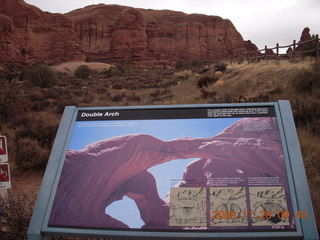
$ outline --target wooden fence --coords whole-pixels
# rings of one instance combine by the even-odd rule
[[[307,54],[315,53],[316,62],[319,63],[320,61],[320,47],[319,37],[318,33],[313,39],[305,41],[301,41],[297,43],[295,39],[291,45],[281,46],[277,43],[275,47],[271,48],[266,47],[257,51],[247,51],[242,53],[240,57],[233,57],[230,61],[241,61],[246,60],[250,63],[253,62],[257,62],[261,60],[268,60],[272,59],[276,60],[285,59],[292,59],[290,60],[298,59]],[[285,48],[287,49],[286,53],[281,54],[279,50]]]

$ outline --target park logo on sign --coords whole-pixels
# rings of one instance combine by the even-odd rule
[[[0,190],[3,189],[7,189],[11,188],[10,176],[9,165],[7,164],[0,164]]]
[[[4,136],[0,136],[0,163],[3,163],[8,161],[7,146],[6,141],[6,137]]]

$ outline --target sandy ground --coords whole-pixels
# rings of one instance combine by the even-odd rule
[[[76,61],[70,61],[72,62],[67,62],[52,66],[55,70],[72,75],[73,75],[75,70],[81,65],[86,65],[90,68],[99,72],[101,71],[108,70],[112,65],[104,63],[98,62],[94,62]]]

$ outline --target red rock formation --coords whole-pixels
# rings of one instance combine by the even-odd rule
[[[122,6],[101,4],[87,7],[73,11],[64,15],[45,12],[20,0],[1,0],[0,5],[0,53],[2,62],[17,62],[30,63],[46,61],[59,62],[86,58],[94,60],[102,60],[110,62],[133,62],[140,65],[157,66],[172,66],[178,58],[189,61],[196,60],[210,60],[217,61],[248,50],[253,51],[257,50],[256,46],[249,41],[245,41],[230,21],[216,16],[209,16],[198,14],[187,14],[179,12],[165,10],[161,11],[154,10],[138,9]]]
[[[310,29],[307,27],[305,27],[302,32],[301,34],[300,41],[306,41],[311,40]]]
[[[301,43],[312,39],[311,35],[310,34],[310,29],[309,27],[305,27],[302,32],[300,38],[300,42],[299,40],[298,45],[296,49],[298,51],[302,51],[307,50],[308,46],[310,46],[310,43],[301,44]]]
[[[193,14],[189,15],[185,13],[165,10],[160,11],[156,10],[135,9],[116,5],[101,5],[91,6],[82,9],[76,10],[66,14],[75,24],[75,31],[81,41],[82,46],[88,57],[94,59],[132,61],[142,64],[173,64],[177,59],[192,60],[201,60],[205,59],[214,60],[218,60],[232,56],[234,54],[238,55],[245,51],[257,51],[256,46],[249,41],[244,41],[242,37],[230,21],[214,16],[209,16],[198,14]]]
[[[23,62],[21,63],[47,62],[52,61],[59,62],[76,59],[84,59],[84,56],[81,54],[77,38],[75,36],[72,22],[67,18],[61,14],[52,14],[47,12],[43,12],[39,9],[20,0],[1,0],[0,5],[0,62]]]
[[[163,141],[148,135],[130,135],[115,137],[91,144],[79,151],[69,150],[66,157],[51,215],[48,225],[57,226],[105,227],[126,228],[125,224],[105,214],[105,208],[113,202],[121,199],[126,195],[135,201],[139,209],[142,219],[145,223],[144,229],[170,228],[168,224],[169,208],[167,203],[159,197],[154,176],[147,171],[150,167],[176,159],[201,158],[188,166],[184,175],[184,181],[179,185],[185,187],[202,186],[209,186],[211,177],[238,177],[245,179],[250,176],[256,177],[273,176],[278,176],[287,190],[285,168],[280,139],[275,118],[251,118],[241,120],[232,125],[217,136],[210,138],[183,138],[170,141]],[[264,123],[267,128],[256,131],[244,131],[244,125],[259,123]],[[189,183],[188,179],[193,179]]]

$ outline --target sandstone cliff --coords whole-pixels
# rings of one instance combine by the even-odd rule
[[[113,63],[122,62],[131,62],[142,65],[155,66],[172,66],[178,58],[189,61],[196,60],[210,60],[217,61],[235,55],[247,50],[256,51],[256,46],[249,41],[245,41],[230,21],[216,16],[209,16],[198,14],[188,14],[166,10],[154,10],[138,9],[116,5],[106,5],[102,4],[85,7],[63,15],[44,12],[39,9],[20,0],[1,0],[0,5],[0,62],[13,62],[30,63],[47,61],[60,62],[87,58],[89,60],[101,60]]]
[[[1,0],[0,5],[0,62],[11,62],[30,63],[48,61],[46,62],[52,61],[59,62],[80,59],[84,59],[84,56],[80,50],[79,42],[74,33],[72,21],[61,14],[53,14],[41,11],[41,10],[20,0]]]
[[[151,64],[171,64],[178,59],[191,60],[220,60],[234,55],[238,55],[245,51],[257,51],[256,46],[249,41],[244,41],[241,35],[235,28],[231,21],[215,16],[209,16],[198,14],[187,14],[180,12],[165,10],[155,10],[137,9],[115,5],[109,5],[99,4],[70,12],[66,14],[74,23],[76,33],[81,42],[82,49],[85,51],[87,56],[92,59],[132,61]]]

